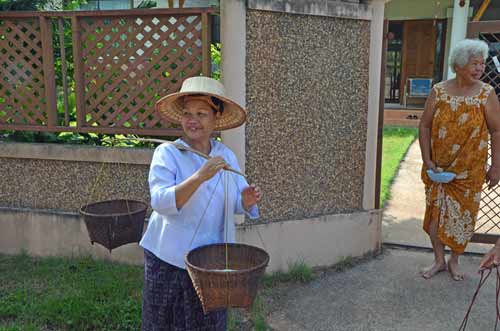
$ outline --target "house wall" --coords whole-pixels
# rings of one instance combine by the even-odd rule
[[[454,0],[441,0],[439,7],[436,0],[423,0],[419,1],[407,0],[394,0],[387,3],[385,7],[385,18],[389,20],[407,20],[430,19],[438,18],[439,19],[447,19],[447,26],[446,45],[444,57],[443,72],[443,79],[447,79],[449,74],[448,65],[448,60],[450,48],[452,30],[453,12]],[[500,20],[500,2],[496,1],[491,2],[480,21],[496,20]],[[468,15],[471,20],[483,2],[483,0],[471,0]]]
[[[451,19],[453,10],[454,0],[441,0],[438,7],[437,1],[431,0],[422,0],[418,1],[408,0],[393,0],[385,4],[385,18],[388,20],[407,20],[440,19],[447,19],[447,23],[443,71],[443,80],[447,79],[448,71],[447,67],[450,45],[452,19]],[[472,16],[472,9],[470,13]]]
[[[389,20],[406,20],[410,19],[414,20],[419,19],[430,19],[439,18],[437,19],[447,18],[447,9],[453,6],[453,0],[443,0],[439,1],[431,0],[393,0],[385,4],[385,18]],[[441,5],[437,5],[438,1]]]

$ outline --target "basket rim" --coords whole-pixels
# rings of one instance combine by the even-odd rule
[[[185,259],[186,266],[195,270],[207,273],[218,274],[226,274],[229,272],[223,270],[213,269],[209,269],[203,268],[196,266],[189,262],[188,258],[191,253],[205,248],[209,246],[226,246],[226,245],[235,247],[236,246],[241,246],[250,247],[254,249],[258,250],[264,253],[266,257],[265,261],[261,263],[254,267],[242,270],[233,270],[229,273],[233,275],[235,274],[239,274],[251,272],[267,267],[269,262],[270,258],[269,254],[262,248],[246,244],[238,243],[218,243],[216,244],[209,244],[198,247],[190,251],[186,254]]]
[[[108,199],[110,200],[105,200],[89,203],[84,205],[79,209],[79,213],[84,216],[99,217],[112,217],[125,216],[142,212],[145,210],[147,210],[148,206],[144,201],[132,199]],[[112,202],[115,201],[126,201],[140,204],[144,207],[130,212],[121,213],[99,214],[92,213],[85,211],[85,208],[87,208],[92,205],[95,205],[105,203]]]

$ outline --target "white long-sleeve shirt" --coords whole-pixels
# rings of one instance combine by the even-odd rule
[[[153,212],[149,220],[147,229],[140,243],[141,246],[150,251],[163,261],[181,268],[185,269],[184,257],[190,250],[203,245],[225,242],[234,242],[235,235],[234,214],[244,214],[241,198],[241,191],[248,186],[245,178],[231,172],[221,171],[200,186],[181,209],[176,207],[175,187],[184,181],[203,166],[206,160],[192,152],[186,151],[181,151],[171,144],[162,144],[156,148],[151,164],[149,175],[149,185]],[[211,139],[211,157],[220,156],[234,169],[239,171],[239,167],[236,157],[232,151],[221,143]],[[228,195],[227,193],[228,209],[227,230],[225,229],[224,214],[224,178],[227,179]],[[252,218],[257,218],[259,214],[255,204],[246,215]],[[175,142],[188,146],[183,140],[179,139]]]

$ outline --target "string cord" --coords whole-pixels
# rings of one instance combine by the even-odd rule
[[[230,288],[229,267],[229,256],[228,235],[229,219],[228,215],[229,215],[228,193],[229,187],[228,178],[229,174],[224,171],[224,217],[225,237],[224,242],[225,240],[225,267],[226,273],[225,271],[226,285],[226,305],[229,306],[230,300],[230,293],[229,288]],[[237,185],[235,190],[239,191],[238,190]]]
[[[459,331],[465,331],[466,329],[470,314],[473,306],[482,286],[485,284],[488,278],[492,274],[492,270],[493,269],[489,268],[485,276],[485,270],[480,270],[480,279],[477,287],[468,308],[463,320],[460,326]],[[495,266],[497,278],[496,281],[496,301],[495,305],[496,307],[496,311],[495,330],[497,330],[498,323],[500,319],[500,310],[499,306],[500,292],[500,272],[497,265]]]
[[[95,190],[99,182],[104,169],[105,163],[106,162],[102,162],[97,176],[90,190],[89,200],[92,201],[94,197]]]
[[[228,173],[224,171],[224,224],[225,236],[224,240],[225,244],[225,270],[229,269],[228,237],[229,217],[228,191],[229,187],[228,182]]]
[[[267,250],[266,246],[263,239],[259,229],[257,225],[256,227],[257,233],[261,242],[261,243],[265,250]],[[240,191],[234,175],[229,176],[232,178],[233,182],[235,185],[237,192],[238,195],[241,195],[242,193],[242,191]],[[242,204],[243,206],[243,201]]]
[[[496,305],[495,303],[496,312],[495,329],[493,330],[497,330],[498,323],[500,318],[499,302],[500,290],[500,272],[497,266],[496,268],[497,277],[496,282]]]
[[[129,200],[130,192],[123,192],[125,204],[127,209],[127,213],[129,220],[130,224],[131,222],[132,224],[133,220],[132,214],[130,209]],[[126,166],[122,166],[121,164],[122,162],[125,164],[123,153],[121,153],[122,157],[122,161],[121,162],[117,162],[118,175],[122,178],[124,177],[123,168],[125,168],[125,174],[126,172]],[[116,233],[114,230],[112,233],[112,240],[114,240]],[[115,223],[118,219],[114,219]],[[115,182],[116,184],[116,179]]]
[[[201,226],[204,217],[209,207],[213,197],[219,184],[223,174],[225,174],[224,183],[224,223],[225,231],[224,240],[226,244],[226,269],[228,269],[228,254],[227,250],[228,232],[229,217],[228,192],[229,187],[227,177],[231,177],[235,186],[237,195],[241,195],[243,193],[239,188],[234,175],[227,173],[227,170],[223,170],[219,175],[216,185],[212,192],[201,216],[198,222],[197,226],[193,235],[190,242],[189,247],[191,248],[194,240]],[[257,232],[264,249],[267,249],[259,229],[257,226]]]
[[[222,173],[219,173],[217,182],[212,192],[201,216],[199,220],[196,228],[191,239],[189,246],[191,248],[193,242],[197,234],[202,223],[204,217],[208,208],[209,207],[213,197],[220,182],[222,175]]]

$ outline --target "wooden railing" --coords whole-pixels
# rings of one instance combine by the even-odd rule
[[[181,130],[162,120],[154,110],[154,104],[162,96],[177,90],[185,78],[202,74],[210,77],[211,60],[210,55],[210,15],[213,9],[154,9],[138,10],[62,12],[0,12],[0,130],[58,131],[179,136]]]

